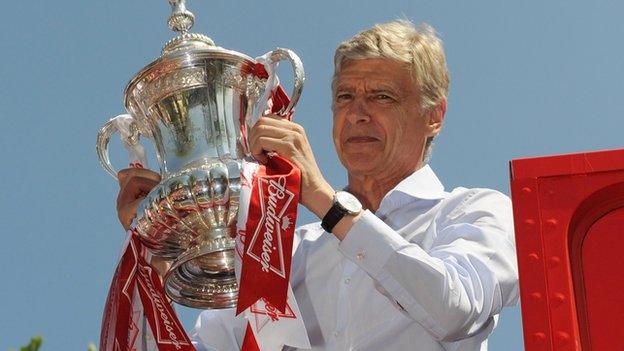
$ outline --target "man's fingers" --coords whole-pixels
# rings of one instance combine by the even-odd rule
[[[255,126],[260,126],[264,125],[268,126],[272,126],[280,128],[299,132],[303,129],[300,125],[289,120],[283,117],[276,115],[270,115],[268,116],[264,116],[259,119]]]
[[[259,138],[268,137],[276,139],[293,140],[303,138],[305,138],[305,132],[300,125],[287,121],[283,124],[279,121],[273,121],[281,123],[272,123],[266,117],[265,119],[258,122],[252,129],[249,136],[250,144],[255,144]]]
[[[266,152],[260,151],[261,152],[257,153],[252,152],[252,156],[253,156],[255,160],[262,164],[266,164],[267,163],[269,158]]]
[[[274,152],[280,155],[288,158],[292,156],[295,150],[294,149],[293,143],[290,142],[284,139],[280,139],[269,137],[258,137],[256,142],[252,144],[252,154],[258,161],[265,162],[267,158],[266,152]]]
[[[259,138],[268,137],[278,139],[287,139],[291,136],[293,132],[279,127],[263,124],[264,125],[259,125],[253,128],[250,134],[250,142],[252,145],[257,143]]]
[[[134,177],[141,177],[151,179],[155,181],[160,182],[161,178],[160,174],[148,169],[142,168],[126,168],[119,171],[117,175],[120,186],[123,187],[124,183],[130,179]]]
[[[129,229],[133,219],[136,215],[136,211],[139,205],[143,198],[137,198],[135,200],[125,204],[118,208],[118,216],[119,220],[123,227],[127,230]]]
[[[136,214],[136,210],[139,204],[142,200],[161,180],[161,176],[157,173],[148,169],[136,168],[127,168],[118,172],[118,178],[120,189],[117,198],[117,206],[118,218],[125,229],[129,229],[131,223]]]
[[[134,176],[127,179],[122,186],[118,195],[117,201],[117,205],[118,209],[124,205],[133,201],[139,198],[145,197],[149,192],[153,188],[159,183],[159,181],[151,178],[147,178],[139,176]]]

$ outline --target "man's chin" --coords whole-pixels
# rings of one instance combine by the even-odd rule
[[[378,175],[379,171],[376,167],[377,165],[369,161],[363,161],[357,162],[349,162],[346,166],[347,171],[350,176],[360,177],[367,176],[373,176]]]

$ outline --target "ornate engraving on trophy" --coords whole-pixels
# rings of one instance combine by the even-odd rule
[[[264,91],[266,84],[266,79],[261,79],[257,77],[249,75],[248,80],[246,85],[247,89],[246,90],[246,94],[250,100],[257,101],[261,95],[261,91]]]
[[[140,100],[142,100],[149,106],[156,102],[162,97],[163,93],[168,92],[176,91],[181,89],[195,86],[199,86],[207,84],[206,77],[206,70],[202,67],[191,67],[186,69],[177,71],[173,71],[159,77],[157,77],[150,82],[148,77],[145,78],[142,83],[143,89],[138,90]]]

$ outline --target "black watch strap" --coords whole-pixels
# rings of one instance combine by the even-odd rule
[[[321,225],[324,230],[331,233],[336,224],[347,214],[347,211],[342,208],[338,202],[334,201],[332,206],[323,218],[321,222]]]

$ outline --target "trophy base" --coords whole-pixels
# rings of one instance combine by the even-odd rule
[[[175,260],[165,277],[165,290],[168,296],[175,302],[188,307],[203,309],[218,309],[236,307],[238,292],[238,286],[234,271],[234,250],[235,242],[233,238],[226,236],[214,240],[206,245],[199,245],[189,249]]]

